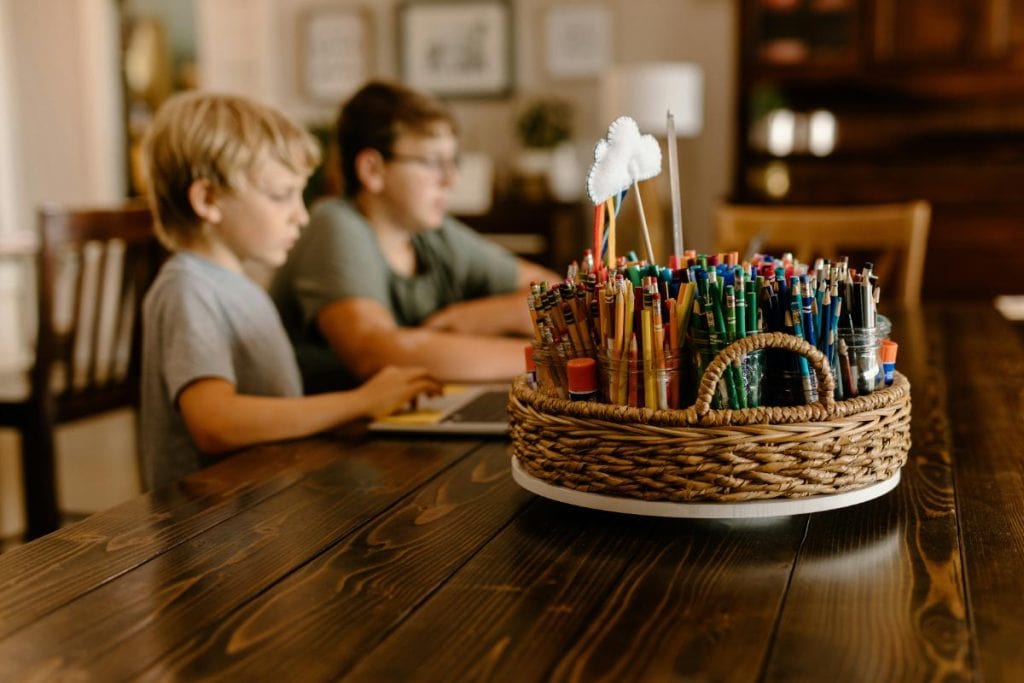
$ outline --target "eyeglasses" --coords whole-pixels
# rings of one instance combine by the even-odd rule
[[[428,157],[395,153],[390,153],[387,157],[389,161],[403,162],[416,164],[431,171],[439,176],[452,175],[458,172],[459,166],[459,157],[448,158]]]

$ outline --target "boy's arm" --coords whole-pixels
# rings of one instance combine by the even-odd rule
[[[515,334],[520,335],[532,335],[532,324],[529,314],[526,291],[516,293],[483,297],[454,303],[436,312],[423,321],[422,327],[433,331],[487,336]]]
[[[543,281],[553,285],[559,281],[558,275],[548,269],[520,258],[518,262],[517,283],[518,291],[514,293],[489,296],[454,303],[434,313],[421,326],[431,329],[466,334],[491,335],[516,334],[530,336],[534,332],[527,305],[527,294],[531,283]]]
[[[309,436],[360,418],[372,418],[388,414],[422,393],[434,394],[440,392],[440,385],[420,368],[391,368],[384,369],[357,389],[302,397],[269,397],[238,394],[233,384],[221,378],[202,378],[188,385],[179,395],[178,406],[192,439],[200,451],[210,454],[218,454],[261,443]]]
[[[469,382],[507,381],[523,371],[523,339],[444,332],[421,327],[399,327],[389,311],[377,301],[364,298],[350,298],[333,302],[321,309],[317,319],[320,329],[339,358],[356,374],[365,378],[387,364],[415,365],[423,368],[441,381]],[[519,305],[527,316],[525,298],[519,296]]]
[[[563,278],[553,271],[537,264],[523,259],[518,259],[517,282],[517,287],[522,290],[527,290],[531,283],[538,282],[547,282],[552,285],[562,281]]]

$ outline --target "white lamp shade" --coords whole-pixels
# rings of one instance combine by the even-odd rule
[[[636,120],[641,132],[662,136],[666,133],[666,114],[669,110],[673,114],[677,136],[692,137],[700,133],[703,123],[703,72],[698,64],[684,62],[645,62],[613,66],[602,82],[602,95],[601,110],[605,125],[621,115],[629,116]]]

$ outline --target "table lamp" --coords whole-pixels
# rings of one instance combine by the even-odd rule
[[[669,180],[672,200],[673,253],[680,257],[683,253],[683,241],[676,136],[695,137],[701,132],[703,121],[703,72],[699,65],[686,62],[640,62],[613,66],[602,81],[600,110],[605,126],[620,115],[630,116],[637,122],[641,132],[666,138],[668,149]],[[653,181],[640,184],[641,191],[652,193],[645,205],[658,207],[650,222],[653,232],[659,239],[663,231],[660,207]],[[670,112],[672,121],[667,120]]]

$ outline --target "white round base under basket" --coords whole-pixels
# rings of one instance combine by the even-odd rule
[[[546,498],[575,506],[620,513],[664,517],[718,519],[763,518],[819,512],[856,505],[882,496],[898,486],[901,474],[899,470],[889,479],[855,490],[834,494],[810,496],[801,498],[756,500],[731,503],[682,503],[667,501],[648,501],[573,490],[552,485],[529,474],[523,469],[517,458],[512,457],[512,474],[515,481],[526,490]]]

